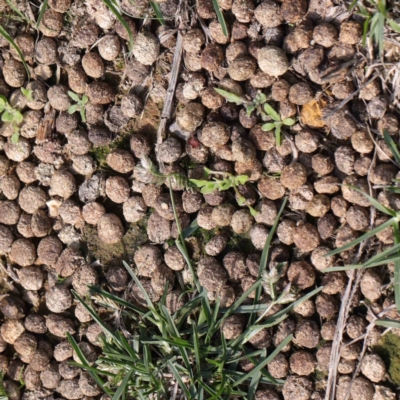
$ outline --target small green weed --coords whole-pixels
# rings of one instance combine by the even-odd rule
[[[33,94],[32,90],[21,87],[21,91],[23,95],[27,100],[28,101],[33,101]]]
[[[161,185],[171,180],[181,186],[200,188],[201,193],[208,194],[218,190],[223,191],[233,188],[235,192],[239,206],[247,205],[252,215],[257,215],[257,211],[252,207],[246,203],[246,199],[240,192],[238,188],[239,185],[244,185],[250,178],[246,175],[242,175],[236,176],[227,172],[214,171],[204,167],[204,179],[200,180],[194,179],[189,179],[185,176],[181,174],[164,174],[158,170],[157,166],[152,161],[149,157],[145,156],[141,160],[140,164],[135,167],[135,173],[139,176],[141,181],[152,184]],[[216,179],[215,177],[211,180],[207,179],[214,175],[219,175],[223,177],[222,179]]]
[[[378,45],[379,55],[382,56],[384,47],[384,31],[386,27],[391,29],[400,34],[400,24],[389,17],[386,0],[354,0],[350,6],[350,11],[351,11],[358,7],[359,12],[357,14],[365,17],[363,33],[363,46],[365,46],[367,37],[369,37],[374,43]]]
[[[280,116],[267,101],[267,96],[261,92],[257,93],[256,97],[251,101],[224,90],[215,87],[214,90],[225,98],[229,102],[245,106],[248,117],[255,111],[265,123],[262,127],[262,131],[269,131],[274,130],[275,132],[276,145],[281,146],[281,132],[282,126],[294,126],[295,120],[291,118],[287,118],[282,120]],[[272,118],[273,122],[265,122],[271,120]]]
[[[262,128],[263,131],[269,131],[274,129],[275,131],[276,145],[279,146],[281,145],[281,130],[282,126],[291,126],[295,124],[295,120],[291,118],[287,118],[282,120],[279,114],[267,103],[265,103],[264,108],[265,112],[273,119],[273,122],[268,122],[263,125]]]
[[[0,106],[1,120],[11,124],[13,128],[13,134],[11,138],[12,143],[16,144],[19,140],[19,125],[23,120],[23,116],[21,112],[11,106],[8,102],[6,97],[0,94]]]
[[[71,114],[75,113],[78,110],[81,116],[82,122],[86,123],[86,116],[85,109],[86,105],[88,102],[88,97],[84,94],[81,99],[77,94],[71,91],[68,91],[68,95],[77,103],[72,105],[68,108],[68,113]]]

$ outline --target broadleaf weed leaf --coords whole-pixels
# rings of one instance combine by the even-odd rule
[[[68,113],[71,114],[75,113],[78,109],[78,105],[76,104],[72,105],[68,108]]]
[[[247,101],[241,97],[237,95],[224,90],[218,88],[214,88],[215,91],[222,96],[229,102],[234,103],[238,105],[241,105],[247,103]]]
[[[13,118],[14,118],[12,113],[8,111],[4,111],[2,115],[1,120],[4,122],[13,122]]]
[[[289,126],[290,126],[294,125],[295,121],[295,120],[291,118],[287,118],[282,121],[284,125]]]
[[[275,123],[271,122],[273,123],[267,123],[262,125],[262,130],[265,131],[270,131],[274,129],[275,127]]]
[[[14,132],[14,133],[11,137],[11,141],[13,144],[17,144],[19,141],[19,132]]]
[[[274,120],[277,121],[281,121],[280,115],[267,103],[264,104],[264,109],[267,114]]]
[[[17,123],[18,124],[19,124],[23,121],[23,117],[22,113],[18,111],[14,111],[13,116],[13,121]]]
[[[75,93],[71,91],[68,91],[68,95],[75,101],[78,102],[80,100],[79,96]]]

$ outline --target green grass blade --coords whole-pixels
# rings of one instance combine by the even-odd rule
[[[112,1],[108,0],[102,0],[103,3],[108,7],[123,26],[126,30],[128,34],[129,38],[129,51],[131,52],[133,48],[134,39],[133,34],[128,24],[119,11],[113,3]]]
[[[115,334],[110,330],[107,327],[103,322],[102,320],[94,310],[86,304],[86,302],[80,297],[76,291],[72,290],[71,291],[72,293],[77,299],[84,307],[89,313],[93,319],[97,322],[102,329],[104,333],[105,333],[114,339],[116,343],[119,343],[119,340]]]
[[[385,141],[394,157],[394,158],[399,165],[400,163],[400,153],[398,148],[396,144],[392,138],[389,134],[386,128],[383,131],[383,136]]]
[[[185,239],[189,238],[193,233],[199,229],[199,224],[198,226],[197,218],[191,222],[190,226],[182,231],[182,234],[184,238]]]
[[[67,338],[69,342],[73,348],[81,362],[84,367],[89,367],[89,363],[73,337],[67,331]],[[97,373],[91,370],[88,370],[89,373],[96,382],[104,392],[110,396],[112,395],[111,393]]]
[[[382,259],[373,263],[369,263],[350,265],[340,266],[336,266],[328,268],[322,271],[321,272],[325,273],[343,271],[354,270],[363,269],[367,269],[379,266],[389,264],[387,263],[395,262],[394,263],[400,260],[400,255]]]
[[[188,252],[186,246],[185,240],[181,228],[176,207],[174,194],[172,189],[172,185],[171,178],[169,178],[169,187],[170,197],[173,209],[175,222],[179,235],[178,239],[176,241],[176,245],[179,250],[185,259],[193,278],[193,280],[198,291],[200,292],[202,288],[198,280],[197,274],[195,272]]]
[[[18,16],[31,25],[34,25],[32,21],[25,16],[17,7],[11,0],[6,0],[6,1],[9,6]]]
[[[112,400],[119,400],[122,395],[124,395],[125,398],[125,395],[128,391],[127,387],[133,373],[134,372],[131,368],[125,376],[123,380],[120,384],[116,392],[112,398]]]
[[[400,321],[387,319],[379,319],[375,321],[375,325],[382,326],[382,327],[391,328],[400,329]]]
[[[100,288],[96,286],[89,286],[89,290],[90,289],[92,293],[95,293],[107,298],[118,304],[122,306],[130,309],[141,315],[144,315],[145,313],[142,309],[127,301],[121,298],[103,290]],[[101,303],[105,306],[107,304]]]
[[[254,400],[256,391],[260,381],[261,377],[262,376],[261,371],[257,371],[253,376],[250,383],[248,390],[248,395],[247,400]]]
[[[387,21],[389,25],[395,32],[400,33],[400,25],[393,20],[389,19]]]
[[[193,322],[192,328],[193,332],[192,335],[194,347],[195,358],[197,371],[198,379],[201,379],[201,362],[202,358],[200,348],[199,338],[199,334],[197,329],[197,325]]]
[[[22,53],[19,47],[18,46],[2,25],[0,25],[0,35],[4,37],[4,38],[17,52],[26,71],[27,75],[27,79],[30,80],[30,72],[28,66]]]
[[[396,308],[399,313],[400,309],[400,261],[398,260],[397,260],[393,263],[395,264],[394,273],[394,284],[395,298]],[[400,244],[400,238],[399,223],[397,222],[393,225],[394,235],[394,241],[396,245]]]
[[[279,311],[272,316],[265,320],[265,324],[269,324],[273,323],[276,319],[281,317],[284,315],[289,313],[292,309],[300,304],[306,300],[307,300],[322,291],[323,287],[322,286],[315,289],[303,296],[299,299],[292,303],[281,311]]]
[[[247,299],[250,294],[251,293],[261,287],[261,280],[259,279],[239,297],[239,299],[235,301],[235,303],[230,307],[227,310],[219,321],[217,326],[220,327],[223,322],[231,315],[232,315],[239,306]]]
[[[36,22],[36,27],[38,30],[41,21],[45,12],[47,8],[48,2],[48,0],[44,0],[40,7],[40,10],[37,21]]]
[[[279,354],[284,347],[293,339],[293,334],[289,334],[276,348],[265,360],[260,363],[252,370],[241,378],[236,381],[233,385],[234,388],[243,382],[252,378],[253,374],[254,374],[260,371]]]
[[[149,2],[155,14],[157,19],[161,25],[165,25],[165,21],[159,4],[155,1],[151,1]]]
[[[137,278],[135,274],[128,264],[124,261],[123,260],[123,264],[135,282],[142,294],[147,304],[149,309],[158,317],[159,317],[158,313],[157,313],[154,305],[138,278]]]
[[[283,211],[286,206],[287,200],[286,196],[283,201],[279,211],[276,217],[273,225],[268,235],[262,254],[260,262],[260,266],[258,276],[259,281],[267,267],[268,257],[269,259],[269,253],[273,237],[277,228],[279,221]],[[256,291],[255,298],[253,304],[259,303],[262,291],[261,285]],[[255,316],[251,316],[249,320],[249,326],[253,323]]]
[[[394,219],[392,218],[375,228],[367,232],[351,242],[337,249],[331,251],[326,254],[326,256],[334,255],[352,248],[363,241],[371,237],[385,229],[393,225]]]
[[[173,363],[169,360],[168,359],[167,363],[178,384],[182,390],[185,394],[188,399],[191,399],[191,396],[189,391],[187,387],[182,380],[180,376],[180,374]]]
[[[213,6],[217,16],[219,22],[222,28],[222,33],[223,31],[224,36],[228,37],[228,31],[225,19],[223,13],[220,8],[219,3],[218,5],[218,0],[212,0]]]

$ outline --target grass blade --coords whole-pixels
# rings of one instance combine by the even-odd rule
[[[22,53],[19,47],[18,46],[2,25],[0,25],[0,35],[4,37],[4,38],[17,52],[26,71],[27,75],[27,79],[30,80],[30,72],[28,66]]]
[[[103,332],[110,336],[116,343],[120,343],[118,338],[117,337],[113,332],[109,330],[102,320],[94,310],[86,304],[86,302],[80,297],[76,291],[72,290],[71,291],[73,294],[89,313],[92,317],[99,325],[102,328]]]
[[[371,237],[385,229],[393,225],[394,219],[392,218],[375,228],[367,232],[351,242],[337,249],[330,251],[324,256],[328,256],[340,253],[340,252],[345,251],[351,248],[352,248],[363,241]]]
[[[40,7],[40,10],[37,21],[36,22],[36,27],[38,30],[41,21],[45,12],[47,8],[48,2],[48,0],[44,0]]]
[[[383,136],[385,141],[394,157],[397,163],[400,164],[400,153],[398,148],[396,144],[391,137],[388,132],[387,129],[384,129],[383,132]]]
[[[6,1],[9,6],[18,16],[31,25],[34,25],[32,21],[25,16],[17,7],[11,0],[6,0]]]
[[[123,26],[126,30],[128,34],[129,38],[129,51],[131,52],[133,48],[134,39],[133,34],[128,24],[112,1],[108,0],[102,0],[103,3],[108,7]]]
[[[171,371],[178,383],[182,390],[185,394],[188,399],[192,398],[191,397],[190,393],[187,387],[182,380],[180,375],[174,364],[169,360],[168,359],[167,363]]]
[[[90,367],[88,362],[86,358],[73,337],[67,331],[67,338],[76,353],[82,364],[85,368]],[[88,369],[87,369],[89,373],[95,381],[104,392],[110,396],[112,395],[111,393],[97,373],[92,370],[92,368]]]
[[[291,334],[286,337],[266,359],[260,363],[252,370],[248,373],[236,381],[233,385],[233,387],[234,387],[251,378],[256,373],[262,369],[278,355],[281,351],[293,338],[293,334]]]
[[[400,260],[400,255],[396,256],[382,259],[377,261],[373,263],[368,263],[351,265],[339,266],[331,267],[326,269],[322,271],[321,272],[325,273],[343,271],[362,269],[366,269],[375,267],[388,264],[389,263],[394,262],[394,263]]]
[[[159,4],[155,1],[151,1],[149,2],[155,14],[157,19],[161,25],[165,25],[165,21]]]
[[[379,319],[375,321],[375,325],[382,326],[382,327],[391,328],[400,329],[400,321],[387,319]]]
[[[127,387],[129,381],[134,371],[132,370],[134,369],[130,369],[124,378],[113,397],[112,396],[112,400],[119,400],[122,395],[124,395],[124,398],[128,390]]]
[[[222,33],[223,31],[224,36],[228,37],[228,31],[225,19],[223,13],[220,8],[218,2],[218,0],[212,0],[213,6],[217,16],[219,22],[222,28]]]
[[[400,261],[398,260],[397,260],[393,263],[395,264],[394,273],[394,283],[395,299],[396,307],[397,311],[400,311]],[[393,225],[394,235],[394,241],[396,245],[400,244],[400,238],[399,223],[397,222]]]

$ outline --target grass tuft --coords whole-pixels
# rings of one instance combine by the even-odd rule
[[[240,399],[252,400],[259,384],[269,384],[280,385],[285,382],[273,378],[265,368],[294,337],[290,334],[268,356],[265,350],[251,350],[246,343],[261,330],[276,325],[285,319],[292,307],[319,292],[321,288],[316,289],[299,299],[291,291],[290,286],[275,296],[275,303],[283,304],[292,303],[283,310],[261,321],[262,316],[255,321],[253,317],[244,331],[234,340],[226,340],[222,330],[224,324],[229,323],[229,317],[237,313],[253,315],[271,308],[271,304],[256,304],[244,306],[243,303],[252,291],[259,290],[266,285],[276,293],[275,283],[267,282],[266,278],[261,277],[228,308],[220,308],[220,298],[214,303],[209,302],[207,292],[200,283],[186,247],[185,238],[196,230],[196,222],[189,230],[181,231],[172,188],[170,194],[179,235],[175,243],[183,255],[193,276],[194,288],[187,288],[186,293],[191,296],[180,309],[171,314],[166,305],[168,288],[166,285],[161,301],[154,304],[134,272],[127,263],[123,263],[146,302],[147,307],[143,307],[96,287],[90,287],[93,301],[99,306],[109,308],[115,311],[119,310],[129,333],[125,337],[121,332],[112,330],[102,321],[93,306],[75,292],[73,293],[103,330],[103,353],[93,365],[89,365],[74,339],[68,334],[69,340],[80,360],[80,364],[72,363],[88,371],[101,388],[114,400],[130,398],[146,399],[151,398],[170,399],[175,388],[189,400],[202,400],[210,397],[216,400],[225,399],[235,395]],[[243,372],[240,368],[240,361],[247,359],[256,366],[249,372]],[[271,240],[265,246],[264,261],[268,259],[268,250]],[[276,227],[285,204],[284,202],[274,226]]]

